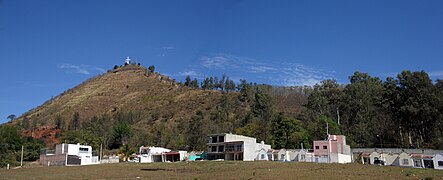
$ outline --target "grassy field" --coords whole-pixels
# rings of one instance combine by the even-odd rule
[[[101,179],[327,179],[430,179],[443,179],[443,170],[406,168],[396,167],[386,167],[356,164],[328,164],[306,163],[264,162],[240,162],[228,161],[222,162],[205,161],[201,162],[160,163],[143,164],[137,163],[124,163],[83,166],[65,167],[32,167],[20,169],[0,169],[0,179]]]

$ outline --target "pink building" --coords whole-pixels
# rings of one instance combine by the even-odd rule
[[[350,146],[346,144],[346,137],[343,135],[328,135],[328,139],[326,140],[320,140],[314,141],[313,146],[314,162],[335,163],[348,163],[352,162]]]

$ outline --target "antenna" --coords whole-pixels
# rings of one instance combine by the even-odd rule
[[[326,131],[329,139],[329,126],[327,121],[326,123]]]

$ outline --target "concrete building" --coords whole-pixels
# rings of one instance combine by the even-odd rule
[[[314,154],[312,150],[305,149],[301,149],[299,152],[298,159],[299,162],[315,162],[314,159]]]
[[[281,149],[279,150],[274,150],[273,153],[273,159],[271,160],[278,161],[298,161],[299,157],[298,158],[300,150],[294,149]]]
[[[142,163],[161,162],[173,162],[184,161],[187,155],[187,151],[172,151],[169,149],[164,148],[160,147],[147,147],[141,146],[139,149],[139,153],[138,157],[140,162]]]
[[[216,134],[208,135],[208,151],[207,158],[210,160],[214,160],[218,159],[229,160],[252,161],[262,159],[261,157],[257,159],[259,153],[262,150],[266,152],[272,147],[266,144],[262,141],[261,143],[257,143],[255,138],[239,135],[228,133],[222,133],[220,134]]]
[[[365,153],[361,153],[361,163],[364,164],[374,164],[375,159],[376,160],[379,160],[380,158],[380,154],[377,152],[363,152]]]
[[[84,145],[76,144],[63,144],[65,143],[56,145],[55,153],[47,153],[40,155],[40,163],[43,165],[51,166],[62,165],[84,165],[99,164],[99,161],[98,156],[93,156],[92,153],[92,148],[93,147]]]
[[[346,144],[346,137],[343,135],[328,135],[328,136],[327,140],[322,140],[314,141],[313,145],[314,149],[312,150],[314,150],[313,155],[314,153],[314,162],[333,163],[348,163],[352,162],[352,158],[350,146]]]
[[[140,162],[142,163],[161,162],[165,162],[166,160],[166,156],[165,158],[164,153],[167,153],[172,151],[169,149],[164,148],[160,147],[147,147],[141,146],[139,149],[139,154]]]
[[[432,158],[433,162],[434,168],[435,169],[443,170],[443,154],[437,154]]]
[[[414,166],[413,160],[411,156],[407,153],[403,152],[399,154],[398,155],[397,157],[391,165],[395,166],[412,167]]]

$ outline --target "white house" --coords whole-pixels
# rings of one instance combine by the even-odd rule
[[[434,163],[434,169],[436,169],[443,170],[443,154],[436,154],[432,159]]]
[[[139,148],[139,152],[140,162],[142,163],[161,162],[165,162],[166,160],[165,152],[166,153],[171,152],[171,150],[169,149],[164,148],[160,147],[146,147],[142,146]]]
[[[374,151],[375,152],[367,152],[361,153],[361,160],[362,164],[374,164],[375,159],[376,160],[379,160],[380,159],[380,155],[379,153]]]
[[[227,160],[235,160],[248,161],[261,160],[266,158],[260,158],[263,156],[258,157],[258,154],[262,152],[267,152],[272,147],[266,144],[262,141],[261,143],[257,143],[255,138],[239,135],[228,133],[222,133],[220,134],[216,134],[208,135],[208,141],[207,145],[208,147],[208,151],[207,158],[210,160],[220,159]]]
[[[314,155],[313,151],[311,151],[307,149],[301,149],[299,152],[298,157],[298,161],[301,162],[314,162]]]
[[[92,153],[92,148],[91,146],[76,144],[63,144],[65,143],[56,145],[56,149],[54,154],[45,154],[40,156],[40,162],[42,165],[46,165],[50,166],[55,165],[82,165],[99,164],[98,156],[93,156]]]
[[[262,161],[268,161],[270,160],[267,153],[268,153],[268,151],[264,149],[259,149],[256,154],[257,154],[257,158],[256,156],[255,160]]]
[[[279,149],[281,150],[277,150],[273,151],[273,160],[276,161],[298,161],[299,157],[299,151],[301,150],[291,149]]]
[[[399,154],[398,155],[397,157],[391,165],[395,166],[412,167],[414,166],[414,162],[412,158],[408,153],[403,152]]]

